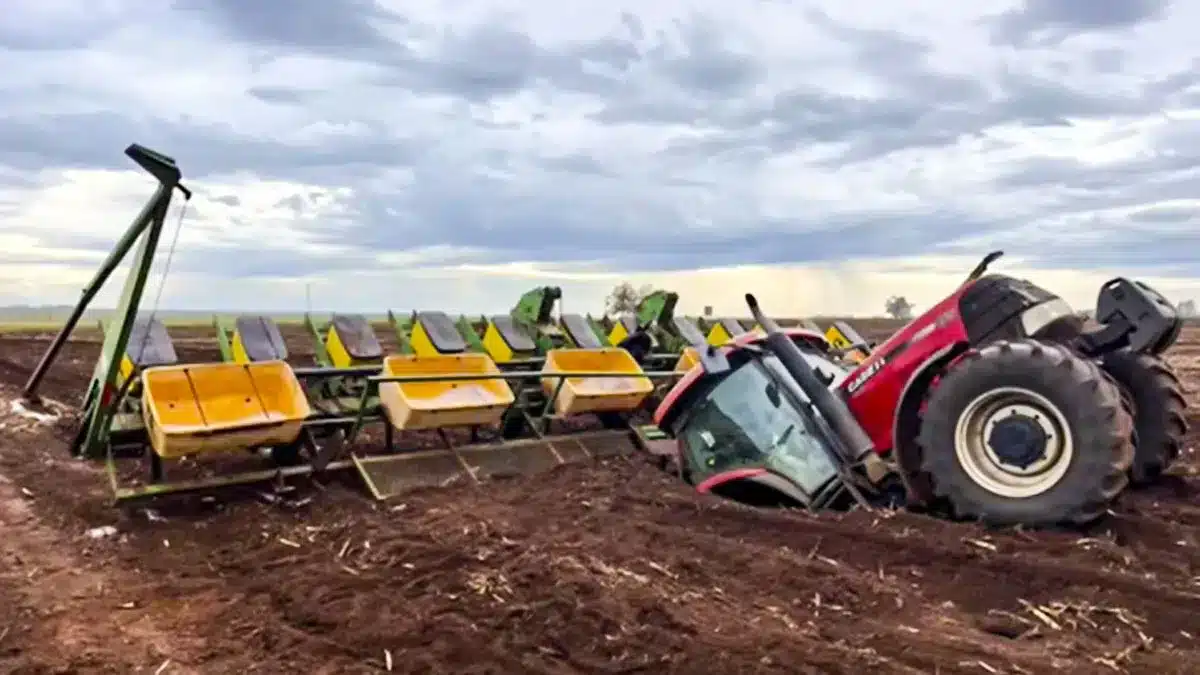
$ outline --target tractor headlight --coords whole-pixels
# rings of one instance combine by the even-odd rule
[[[1034,335],[1054,321],[1063,317],[1073,315],[1074,311],[1066,301],[1061,299],[1054,299],[1035,306],[1022,313],[1021,318],[1022,327],[1026,336]]]

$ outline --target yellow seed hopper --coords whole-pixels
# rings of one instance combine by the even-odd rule
[[[298,380],[288,364],[282,361],[250,363],[214,363],[153,367],[142,372],[143,414],[152,449],[162,458],[175,458],[192,454],[284,445],[295,442],[311,409]]]
[[[236,318],[231,343],[231,351],[234,362],[241,363],[284,360],[288,359],[288,350],[278,326],[274,320],[267,316],[244,315]]]
[[[723,318],[716,321],[711,328],[707,337],[708,344],[715,346],[723,346],[733,339],[747,332],[736,319],[728,318]]]
[[[826,339],[831,346],[844,352],[846,360],[856,364],[861,363],[867,359],[871,352],[869,344],[851,325],[843,321],[834,321],[825,332]]]
[[[489,318],[488,322],[482,341],[488,353],[496,363],[507,363],[513,360],[530,358],[537,355],[537,345],[532,337],[509,315],[496,315]]]
[[[699,354],[694,347],[687,347],[681,354],[674,367],[675,372],[685,373],[690,370],[695,366],[700,363],[700,359]]]
[[[391,377],[430,377],[431,381],[381,382],[379,389],[380,402],[391,424],[398,430],[430,429],[457,426],[480,426],[499,423],[506,410],[514,403],[515,397],[509,385],[502,379],[489,379],[485,376],[500,375],[499,369],[488,355],[476,353],[412,355],[395,355],[386,357],[382,374]],[[478,375],[482,378],[434,381],[437,376]]]
[[[559,390],[553,404],[557,415],[605,412],[628,412],[637,409],[654,388],[650,380],[642,375],[642,369],[628,352],[619,348],[600,348],[596,349],[558,349],[548,352],[541,374],[600,373],[627,373],[630,377],[542,377],[542,386],[549,397]]]

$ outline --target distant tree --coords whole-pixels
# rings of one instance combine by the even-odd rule
[[[605,313],[610,316],[617,316],[635,313],[642,296],[630,282],[621,282],[615,286],[606,299]]]
[[[913,311],[911,303],[903,296],[892,296],[886,302],[885,307],[885,311],[891,318],[906,320],[911,319]]]
[[[1185,318],[1193,318],[1197,316],[1196,301],[1188,299],[1180,302],[1177,307],[1177,312],[1180,317]]]
[[[606,299],[606,306],[605,311],[607,315],[612,316],[631,315],[635,314],[642,299],[654,291],[652,286],[646,284],[636,289],[630,282],[621,282],[615,286]]]

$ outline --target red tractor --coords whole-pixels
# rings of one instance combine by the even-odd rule
[[[654,416],[659,429],[676,439],[678,466],[684,478],[699,489],[749,503],[801,506],[813,509],[900,502],[997,524],[1084,524],[1102,515],[1128,484],[1152,482],[1178,455],[1187,427],[1181,384],[1160,356],[1177,338],[1181,324],[1172,306],[1159,293],[1139,282],[1119,278],[1102,285],[1093,321],[1083,319],[1059,297],[1027,281],[983,272],[1000,254],[990,254],[955,292],[875,348],[864,362],[847,372],[820,335],[801,330],[781,331],[747,294],[749,308],[767,335],[702,351],[702,361],[667,394]]]

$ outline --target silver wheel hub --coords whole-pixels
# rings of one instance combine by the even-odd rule
[[[1011,387],[988,391],[971,401],[960,416],[955,431],[955,452],[960,465],[974,482],[992,493],[1009,498],[1029,498],[1045,492],[1061,480],[1072,460],[1074,451],[1069,425],[1061,411],[1045,397],[1026,389]]]

